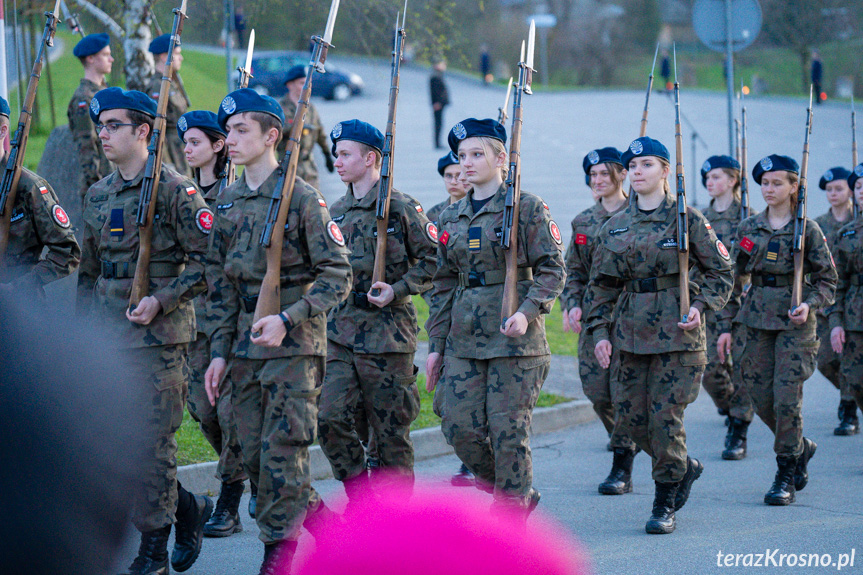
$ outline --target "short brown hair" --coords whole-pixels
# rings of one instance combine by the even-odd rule
[[[147,125],[149,129],[149,134],[153,133],[155,118],[137,110],[126,109],[127,115],[129,119],[129,122],[138,125]]]
[[[278,145],[282,138],[283,124],[277,117],[269,113],[252,111],[254,112],[246,112],[248,118],[255,121],[260,125],[262,133],[263,134],[274,128],[279,132],[275,142],[274,147]]]
[[[374,147],[367,144],[361,142],[357,142],[360,148],[361,155],[364,157],[370,152],[373,152],[375,155],[375,168],[380,169],[382,165],[382,155],[381,151]]]

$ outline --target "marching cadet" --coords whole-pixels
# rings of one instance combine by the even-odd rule
[[[355,501],[368,488],[365,455],[356,430],[355,418],[367,417],[381,468],[413,480],[414,453],[409,434],[410,425],[419,413],[419,395],[416,383],[418,369],[413,362],[417,344],[417,315],[411,296],[428,290],[434,270],[437,229],[425,216],[419,203],[405,194],[392,189],[387,234],[385,280],[371,284],[377,234],[375,213],[379,193],[384,135],[365,121],[351,120],[337,123],[330,134],[336,170],[347,185],[347,193],[333,204],[331,212],[347,243],[353,275],[352,289],[347,299],[332,310],[329,316],[326,376],[320,402],[319,425],[321,447],[332,467],[335,478],[343,482],[348,497]]]
[[[156,102],[141,92],[110,88],[95,93],[89,110],[107,158],[116,166],[115,171],[89,188],[85,200],[81,266],[78,278],[78,312],[100,321],[107,334],[125,350],[133,366],[153,375],[144,383],[153,394],[150,421],[157,433],[153,454],[153,468],[144,480],[143,497],[137,503],[133,521],[142,535],[139,553],[127,572],[132,575],[168,575],[167,544],[172,524],[176,524],[175,544],[170,563],[176,571],[187,571],[198,557],[202,543],[202,528],[214,508],[208,497],[190,494],[176,481],[176,432],[182,421],[188,381],[187,348],[195,337],[195,314],[192,300],[203,284],[205,254],[213,217],[195,183],[164,165],[153,193],[157,218],[153,227],[150,293],[131,311],[128,306],[139,246],[136,219],[148,155],[148,146],[157,110]]]
[[[848,411],[853,407],[853,432],[849,429],[846,436],[858,432],[856,412],[857,405],[863,410],[863,286],[863,247],[860,242],[863,238],[863,218],[858,217],[840,229],[835,238],[833,251],[838,274],[838,282],[835,297],[835,303],[828,309],[832,348],[835,353],[840,354],[843,379],[854,402]],[[853,191],[858,205],[863,205],[863,164],[859,164],[847,178],[847,183]]]
[[[318,170],[313,154],[315,144],[319,145],[324,155],[327,169],[331,174],[334,170],[333,158],[330,153],[328,138],[321,121],[319,113],[314,105],[309,101],[304,121],[302,134],[299,144],[300,155],[296,174],[316,189],[320,189]],[[296,65],[289,69],[286,74],[284,84],[288,90],[279,102],[281,106],[287,123],[283,127],[283,137],[279,144],[277,156],[282,158],[286,149],[286,145],[307,74],[305,65]]]
[[[731,322],[742,325],[734,333],[733,362],[741,383],[749,394],[759,416],[775,434],[774,448],[778,469],[772,486],[764,498],[767,505],[787,505],[795,501],[795,492],[803,489],[808,481],[807,464],[817,448],[815,442],[802,436],[802,406],[803,384],[814,372],[818,347],[814,311],[831,303],[836,285],[836,272],[826,239],[817,223],[807,218],[803,275],[810,275],[803,288],[802,302],[795,310],[790,309],[793,280],[793,246],[800,168],[795,160],[787,156],[769,155],[753,167],[753,179],[760,185],[767,207],[765,211],[740,223],[734,245],[736,276],[732,299],[720,315],[718,350],[720,362],[732,351]],[[742,286],[749,281],[752,287],[742,298]]]
[[[668,150],[662,143],[646,136],[633,141],[621,156],[638,201],[611,217],[601,228],[591,270],[588,298],[587,324],[595,346],[595,354],[602,368],[611,367],[616,406],[615,433],[619,427],[652,458],[655,493],[652,514],[644,529],[651,534],[673,533],[676,524],[675,513],[685,505],[693,483],[703,471],[703,464],[687,455],[684,408],[696,399],[707,358],[703,314],[706,309],[720,310],[730,294],[732,279],[729,254],[700,211],[688,207],[689,249],[691,268],[701,276],[700,290],[691,290],[691,306],[683,323],[679,311],[680,289],[676,202],[666,181],[670,171]]]
[[[7,250],[0,265],[0,291],[17,291],[22,288],[30,292],[42,294],[44,285],[67,276],[77,270],[82,252],[72,232],[70,219],[59,203],[56,195],[49,183],[30,170],[22,168],[14,205],[6,208],[12,210]],[[0,143],[9,136],[11,111],[7,101],[0,96]],[[47,253],[43,259],[42,252],[47,246]],[[4,156],[3,165],[7,162]]]
[[[728,426],[722,458],[726,460],[739,460],[746,456],[748,428],[754,416],[754,410],[747,394],[735,379],[730,357],[720,362],[718,356],[717,341],[720,334],[717,329],[719,319],[716,311],[708,308],[705,312],[705,323],[707,330],[707,352],[708,362],[702,380],[702,385],[715,404],[720,415],[728,416]],[[733,246],[735,236],[741,217],[741,166],[737,160],[727,155],[710,156],[700,169],[702,182],[711,198],[709,205],[703,214],[707,219],[718,239],[725,245]]]
[[[242,456],[230,400],[230,391],[226,377],[220,382],[219,395],[216,406],[211,406],[205,386],[204,375],[210,361],[210,350],[206,326],[206,291],[194,299],[197,330],[196,339],[189,345],[189,359],[190,377],[187,404],[190,415],[199,423],[201,432],[219,456],[217,473],[221,481],[221,490],[212,515],[204,527],[204,535],[212,537],[224,537],[243,530],[238,511],[247,476],[242,466]],[[209,111],[192,111],[185,114],[178,120],[178,135],[185,144],[184,152],[189,165],[193,170],[203,197],[210,209],[214,211],[217,196],[225,181],[228,158],[225,142],[227,135],[219,125],[217,115]]]
[[[302,524],[314,530],[314,520],[329,512],[311,485],[308,448],[316,441],[317,404],[326,365],[326,312],[345,298],[350,287],[351,271],[344,240],[331,219],[321,194],[297,177],[285,231],[281,262],[281,313],[253,321],[259,292],[267,269],[267,250],[259,242],[271,202],[282,175],[275,153],[285,119],[277,100],[241,88],[224,97],[218,113],[219,126],[228,134],[226,143],[235,164],[246,166],[238,180],[219,194],[207,268],[208,294],[206,314],[212,360],[204,378],[212,406],[224,390],[220,383],[228,371],[231,399],[246,471],[257,490],[256,520],[265,551],[260,573],[274,573],[278,563],[292,560]]]
[[[445,209],[439,217],[440,233],[431,309],[426,327],[429,334],[429,354],[427,362],[427,390],[432,391],[439,382],[444,389],[442,430],[448,442],[482,485],[494,492],[493,512],[512,509],[527,516],[539,502],[541,493],[532,486],[533,479],[529,429],[533,410],[550,367],[550,349],[546,338],[544,314],[549,313],[564,284],[564,268],[559,227],[551,218],[545,203],[537,196],[521,191],[519,207],[517,244],[519,309],[500,327],[505,273],[505,252],[500,245],[506,189],[504,182],[508,162],[505,127],[491,119],[479,120],[471,118],[454,125],[448,136],[449,147],[457,156],[472,190],[460,201]]]
[[[81,167],[79,187],[82,200],[89,187],[109,174],[113,169],[103,151],[89,114],[89,108],[93,95],[100,90],[106,88],[105,76],[111,72],[113,60],[108,33],[89,34],[78,42],[73,50],[74,56],[78,58],[84,68],[84,75],[67,108],[67,115],[70,131],[76,147],[78,162]]]
[[[859,432],[859,423],[856,404],[848,383],[841,374],[841,358],[828,343],[831,339],[831,328],[824,310],[818,309],[817,314],[817,333],[820,343],[817,361],[818,370],[840,391],[840,400],[838,411],[839,426],[834,429],[834,434],[838,436],[854,435]],[[826,191],[826,195],[831,208],[824,214],[815,219],[827,239],[829,249],[833,252],[838,238],[837,234],[840,228],[849,223],[853,218],[852,190],[849,186],[849,177],[853,174],[843,167],[835,167],[826,171],[819,180],[820,189]]]
[[[585,299],[594,251],[601,226],[626,204],[627,196],[623,187],[627,172],[622,163],[620,151],[613,147],[605,147],[588,153],[583,160],[585,180],[592,193],[597,199],[595,204],[572,219],[572,236],[565,256],[566,270],[566,283],[561,296],[564,330],[580,335],[578,347],[578,366],[584,392],[611,439],[609,447],[614,453],[612,469],[607,478],[598,487],[599,493],[609,495],[624,494],[632,491],[631,475],[633,462],[638,447],[625,433],[614,434],[614,412],[609,371],[600,366],[594,352],[594,344],[586,330],[581,329],[587,303]]]

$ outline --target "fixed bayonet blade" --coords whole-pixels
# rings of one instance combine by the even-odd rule
[[[250,74],[251,70],[253,53],[254,49],[255,39],[255,30],[252,28],[249,38],[247,54],[245,62],[245,73]]]

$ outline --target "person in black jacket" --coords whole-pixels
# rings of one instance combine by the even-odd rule
[[[430,81],[430,89],[432,106],[434,117],[434,143],[436,149],[442,149],[440,142],[440,136],[443,120],[443,112],[445,107],[450,104],[447,87],[442,76],[446,70],[446,61],[440,60],[433,65],[433,72]]]

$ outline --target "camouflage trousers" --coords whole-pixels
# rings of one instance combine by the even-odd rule
[[[863,410],[863,332],[853,331],[845,331],[846,339],[843,350],[841,367],[844,380],[848,383],[848,390],[853,399],[861,410]]]
[[[717,315],[714,310],[704,310],[704,320],[707,327],[707,352],[708,362],[702,380],[702,385],[718,409],[729,410],[730,402],[735,386],[732,378],[733,370],[731,358],[726,356],[726,362],[720,362],[717,350],[717,341],[720,335],[716,329]]]
[[[420,402],[416,382],[418,369],[413,365],[414,353],[360,354],[329,340],[326,364],[326,376],[320,400],[319,429],[321,448],[331,465],[335,478],[342,481],[358,476],[365,470],[366,458],[357,430],[361,418],[367,418],[381,468],[389,468],[412,478],[414,461],[413,445],[410,439],[410,426],[419,414]]]
[[[494,500],[503,501],[517,500],[519,504],[524,504],[531,488],[533,476],[530,443],[530,429],[532,414],[550,366],[550,356],[505,357],[482,360],[446,356],[439,385],[444,387],[442,432],[461,460],[479,479],[494,487]]]
[[[674,352],[646,355],[620,351],[614,355],[611,368],[613,377],[617,387],[615,402],[617,411],[615,425],[630,436],[638,446],[652,458],[652,477],[657,482],[677,482],[683,479],[687,466],[686,433],[684,427],[684,409],[696,399],[700,390],[700,381],[707,361],[705,352]]]
[[[238,438],[238,434],[231,405],[230,378],[224,378],[219,387],[219,396],[215,408],[210,404],[205,388],[204,376],[210,361],[210,343],[204,334],[198,333],[198,338],[189,345],[189,365],[191,373],[187,406],[189,412],[193,419],[198,422],[203,435],[219,456],[216,472],[216,478],[225,483],[233,483],[247,478],[242,462],[242,454]]]
[[[774,450],[777,455],[798,457],[803,452],[802,431],[803,426],[802,413],[803,384],[814,372],[819,344],[814,327],[805,326],[790,330],[762,330],[741,326],[740,330],[735,331],[734,352],[734,361],[740,373],[740,379],[752,400],[757,414],[775,434]]]
[[[317,404],[325,368],[323,357],[311,356],[290,357],[261,360],[233,358],[230,370],[233,408],[245,467],[249,477],[258,488],[256,521],[260,531],[259,538],[265,543],[297,539],[308,507],[315,507],[321,499],[311,485],[309,447],[316,440]]]
[[[817,319],[817,334],[818,338],[822,343],[818,349],[817,360],[817,365],[818,371],[840,391],[841,400],[849,400],[853,402],[854,398],[849,388],[848,384],[843,376],[841,368],[841,355],[834,352],[830,343],[830,335],[831,331],[828,319],[818,314]]]
[[[133,518],[134,525],[140,532],[149,532],[175,523],[178,498],[176,454],[177,448],[176,433],[182,422],[189,372],[186,358],[187,343],[130,349],[126,351],[130,369],[145,376],[147,381],[141,380],[147,390],[152,392],[149,408],[147,433],[155,440],[151,454],[152,462],[145,466],[148,472],[142,477],[143,487],[136,502]]]
[[[615,434],[614,415],[614,392],[609,369],[603,369],[596,358],[594,351],[595,345],[594,339],[583,330],[579,337],[578,346],[578,370],[585,396],[591,401],[594,410],[610,436],[612,448],[619,448],[634,449],[634,441],[620,428]]]
[[[754,418],[755,414],[754,406],[751,398],[746,388],[742,383],[739,372],[734,365],[733,356],[732,352],[732,360],[729,360],[732,368],[733,386],[733,392],[729,400],[729,415],[734,418],[747,422],[751,422]],[[744,330],[747,328],[741,324],[733,324],[732,331],[732,343],[735,343],[735,335],[740,330]],[[712,345],[709,341],[708,346]]]

